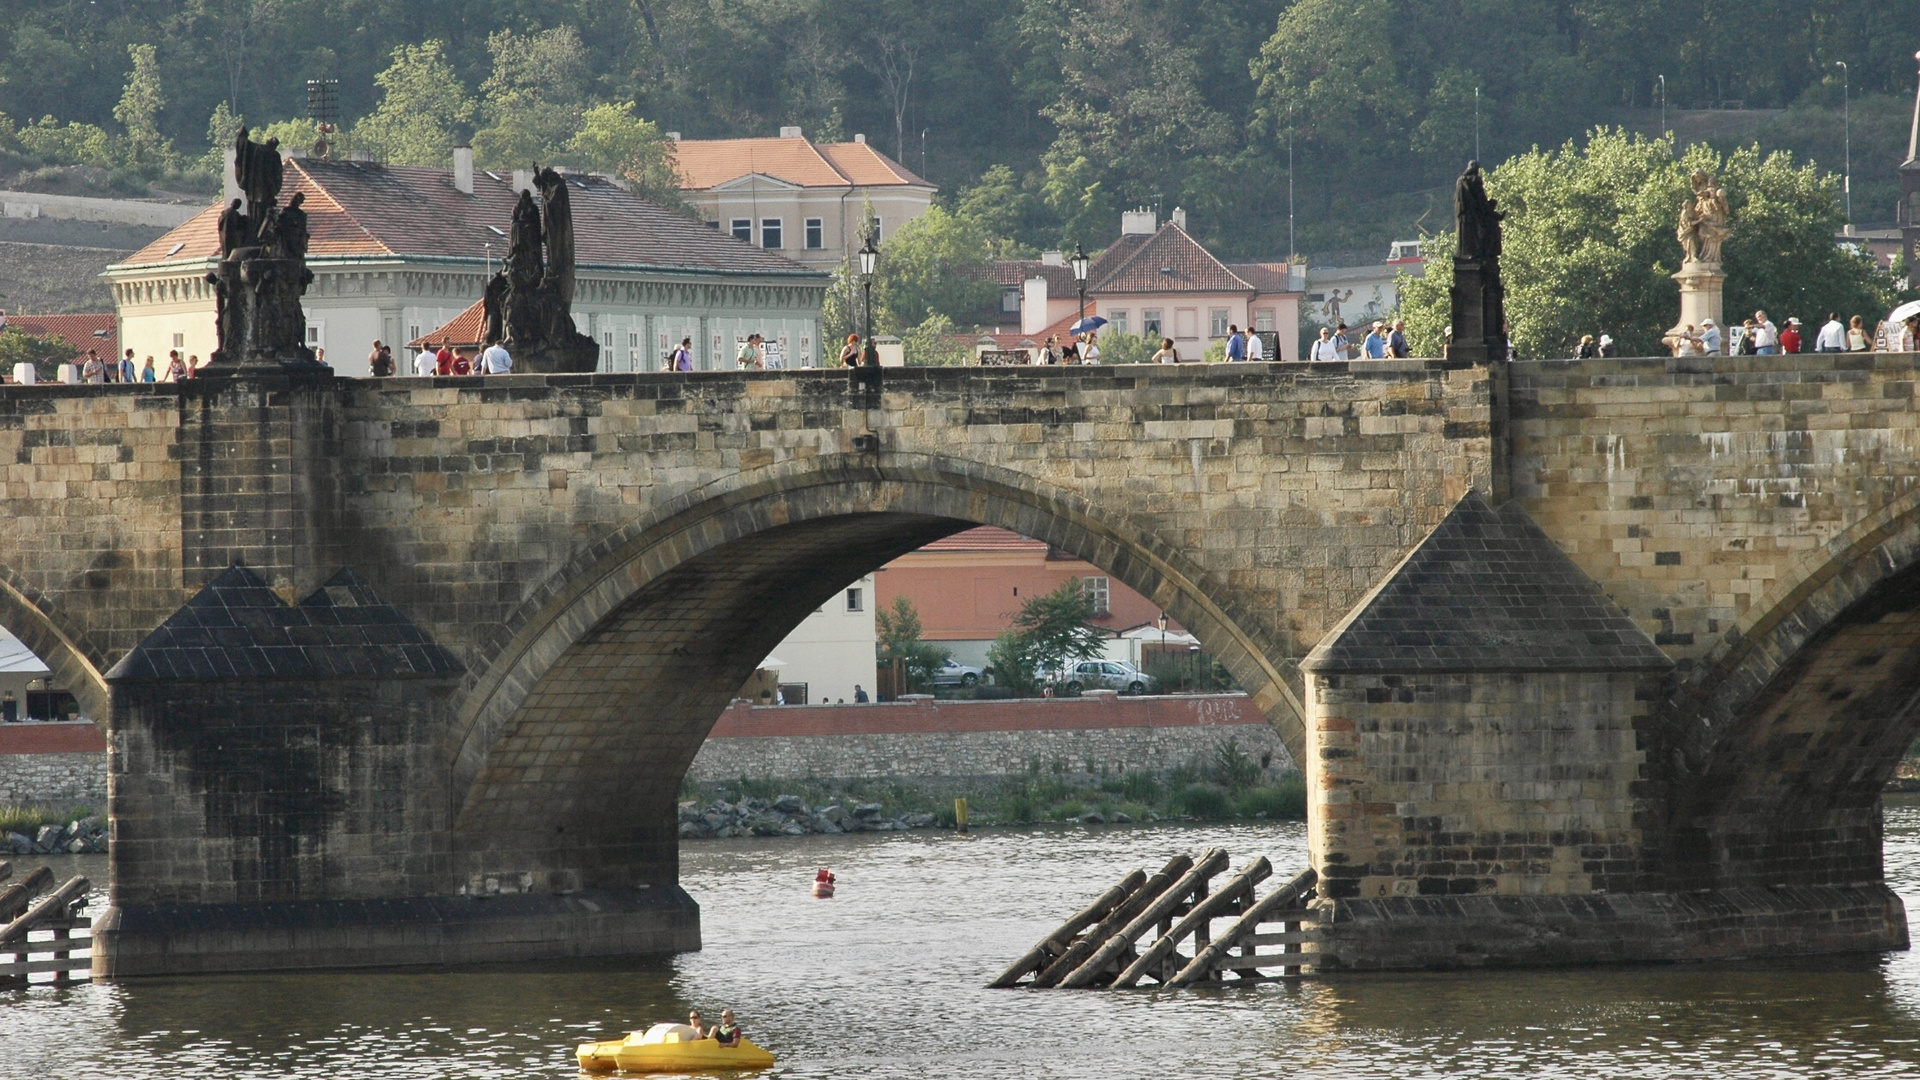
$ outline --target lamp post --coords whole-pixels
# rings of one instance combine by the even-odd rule
[[[1079,322],[1084,323],[1085,317],[1087,275],[1091,261],[1085,253],[1081,244],[1076,241],[1076,247],[1070,259],[1072,269],[1077,285],[1079,297]],[[1083,327],[1081,333],[1085,332]]]
[[[864,294],[864,339],[862,361],[866,349],[873,348],[872,333],[871,291],[878,253],[870,232],[861,249],[857,252],[859,263],[859,272]]]
[[[1843,191],[1845,196],[1846,234],[1851,235],[1852,227],[1851,208],[1850,161],[1850,68],[1846,61],[1836,61],[1835,65],[1843,69],[1843,108],[1844,160]]]
[[[1157,617],[1156,621],[1160,635],[1162,650],[1160,655],[1164,660],[1166,653],[1166,635],[1168,620],[1166,613],[1163,610]]]
[[[1658,77],[1661,101],[1660,110],[1660,119],[1661,137],[1665,136],[1667,132],[1666,115],[1667,97],[1665,76],[1661,73]]]

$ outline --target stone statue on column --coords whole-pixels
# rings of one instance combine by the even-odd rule
[[[219,261],[206,279],[216,293],[216,346],[208,365],[214,370],[241,368],[319,368],[305,342],[306,328],[301,299],[314,278],[305,261],[310,236],[303,193],[295,193],[284,209],[276,205],[285,177],[276,139],[256,144],[242,127],[235,140],[234,180],[246,199],[234,199],[218,217]]]
[[[1507,340],[1503,285],[1499,263],[1503,247],[1502,223],[1506,215],[1487,194],[1479,163],[1471,160],[1455,185],[1456,245],[1451,302],[1452,336],[1444,354],[1450,365],[1462,367],[1507,359]]]
[[[1690,176],[1691,195],[1682,206],[1675,234],[1684,252],[1680,271],[1672,275],[1680,287],[1680,321],[1667,333],[1670,338],[1686,333],[1690,326],[1696,336],[1709,321],[1723,330],[1723,349],[1732,344],[1724,337],[1723,288],[1726,276],[1721,265],[1722,246],[1731,233],[1731,213],[1726,191],[1706,169],[1694,169]]]

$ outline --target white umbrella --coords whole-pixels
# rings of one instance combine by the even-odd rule
[[[1886,322],[1893,323],[1900,323],[1915,315],[1920,315],[1920,300],[1915,300],[1899,306],[1887,316]]]
[[[770,655],[757,667],[762,670],[776,670],[788,666],[785,662],[780,660],[776,657]]]

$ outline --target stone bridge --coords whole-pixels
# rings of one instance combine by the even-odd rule
[[[558,957],[698,947],[698,909],[678,887],[674,802],[679,780],[732,693],[785,632],[854,578],[926,542],[981,522],[1031,535],[1100,565],[1188,625],[1248,689],[1310,776],[1312,857],[1323,878],[1322,969],[1531,963],[1904,948],[1905,910],[1882,882],[1879,791],[1920,724],[1920,463],[1913,355],[1538,362],[1454,370],[1437,363],[895,370],[870,398],[829,372],[364,380],[233,375],[160,386],[11,386],[0,392],[0,621],[44,657],[109,731],[113,867],[95,967],[104,975]]]

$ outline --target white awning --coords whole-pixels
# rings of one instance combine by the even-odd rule
[[[28,648],[4,629],[0,629],[0,673],[11,674],[25,674],[35,677],[43,677],[50,674],[50,669]]]

